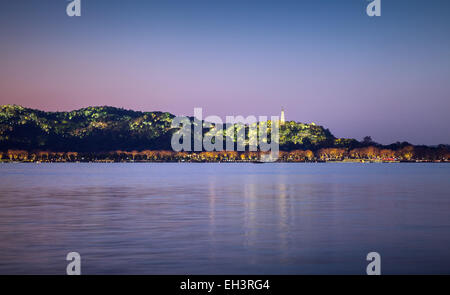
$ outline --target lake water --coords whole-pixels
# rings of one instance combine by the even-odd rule
[[[82,274],[365,274],[367,253],[374,251],[380,253],[382,274],[450,274],[450,164],[358,164],[354,163],[294,164],[185,164],[181,163],[77,164],[5,164],[0,164],[0,274],[65,274],[67,252],[80,252]]]

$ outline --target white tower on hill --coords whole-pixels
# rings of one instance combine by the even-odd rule
[[[280,123],[282,126],[285,122],[285,115],[283,107],[281,111]]]

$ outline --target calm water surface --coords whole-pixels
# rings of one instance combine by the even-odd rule
[[[0,164],[0,274],[65,274],[67,252],[75,251],[82,255],[82,274],[365,274],[367,252],[378,251],[382,259],[382,272],[386,274],[437,273],[450,274],[450,164],[228,164],[135,164]]]

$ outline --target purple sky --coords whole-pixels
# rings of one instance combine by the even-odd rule
[[[70,110],[95,105],[108,105],[146,111],[161,110],[176,114],[193,115],[193,107],[202,107],[205,115],[276,115],[284,106],[287,120],[320,124],[330,129],[336,136],[360,139],[367,134],[380,143],[407,141],[416,144],[450,144],[450,6],[449,1],[433,1],[433,5],[425,1],[382,1],[382,17],[370,18],[365,14],[366,0],[337,1],[333,0],[287,1],[100,1],[82,1],[82,17],[70,19],[65,13],[66,1],[27,1],[17,0],[2,4],[0,11],[0,104],[15,104],[46,110]]]

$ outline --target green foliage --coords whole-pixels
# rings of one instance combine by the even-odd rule
[[[168,142],[165,138],[170,135],[170,124],[173,117],[170,113],[156,112],[140,112],[110,107],[90,107],[69,112],[44,112],[13,105],[5,105],[0,108],[0,149],[16,148],[27,149],[37,149],[93,151],[157,147],[166,148],[170,147],[170,137]]]
[[[0,108],[0,149],[23,149],[27,150],[38,149],[45,149],[57,151],[69,151],[92,152],[119,150],[165,149],[170,150],[170,141],[173,131],[170,127],[174,115],[166,112],[143,112],[105,106],[85,108],[68,112],[45,112],[14,105],[5,105]],[[280,129],[280,146],[282,150],[307,149],[316,149],[326,146],[345,146],[350,144],[355,140],[336,139],[329,130],[317,125],[300,123],[289,121],[282,125]],[[246,134],[250,130],[247,125]],[[248,141],[248,133],[245,140]]]
[[[310,144],[317,145],[326,142],[330,140],[334,140],[334,136],[326,129],[321,126],[310,124],[298,123],[293,121],[289,121],[282,125],[280,131],[280,145],[299,145]]]

